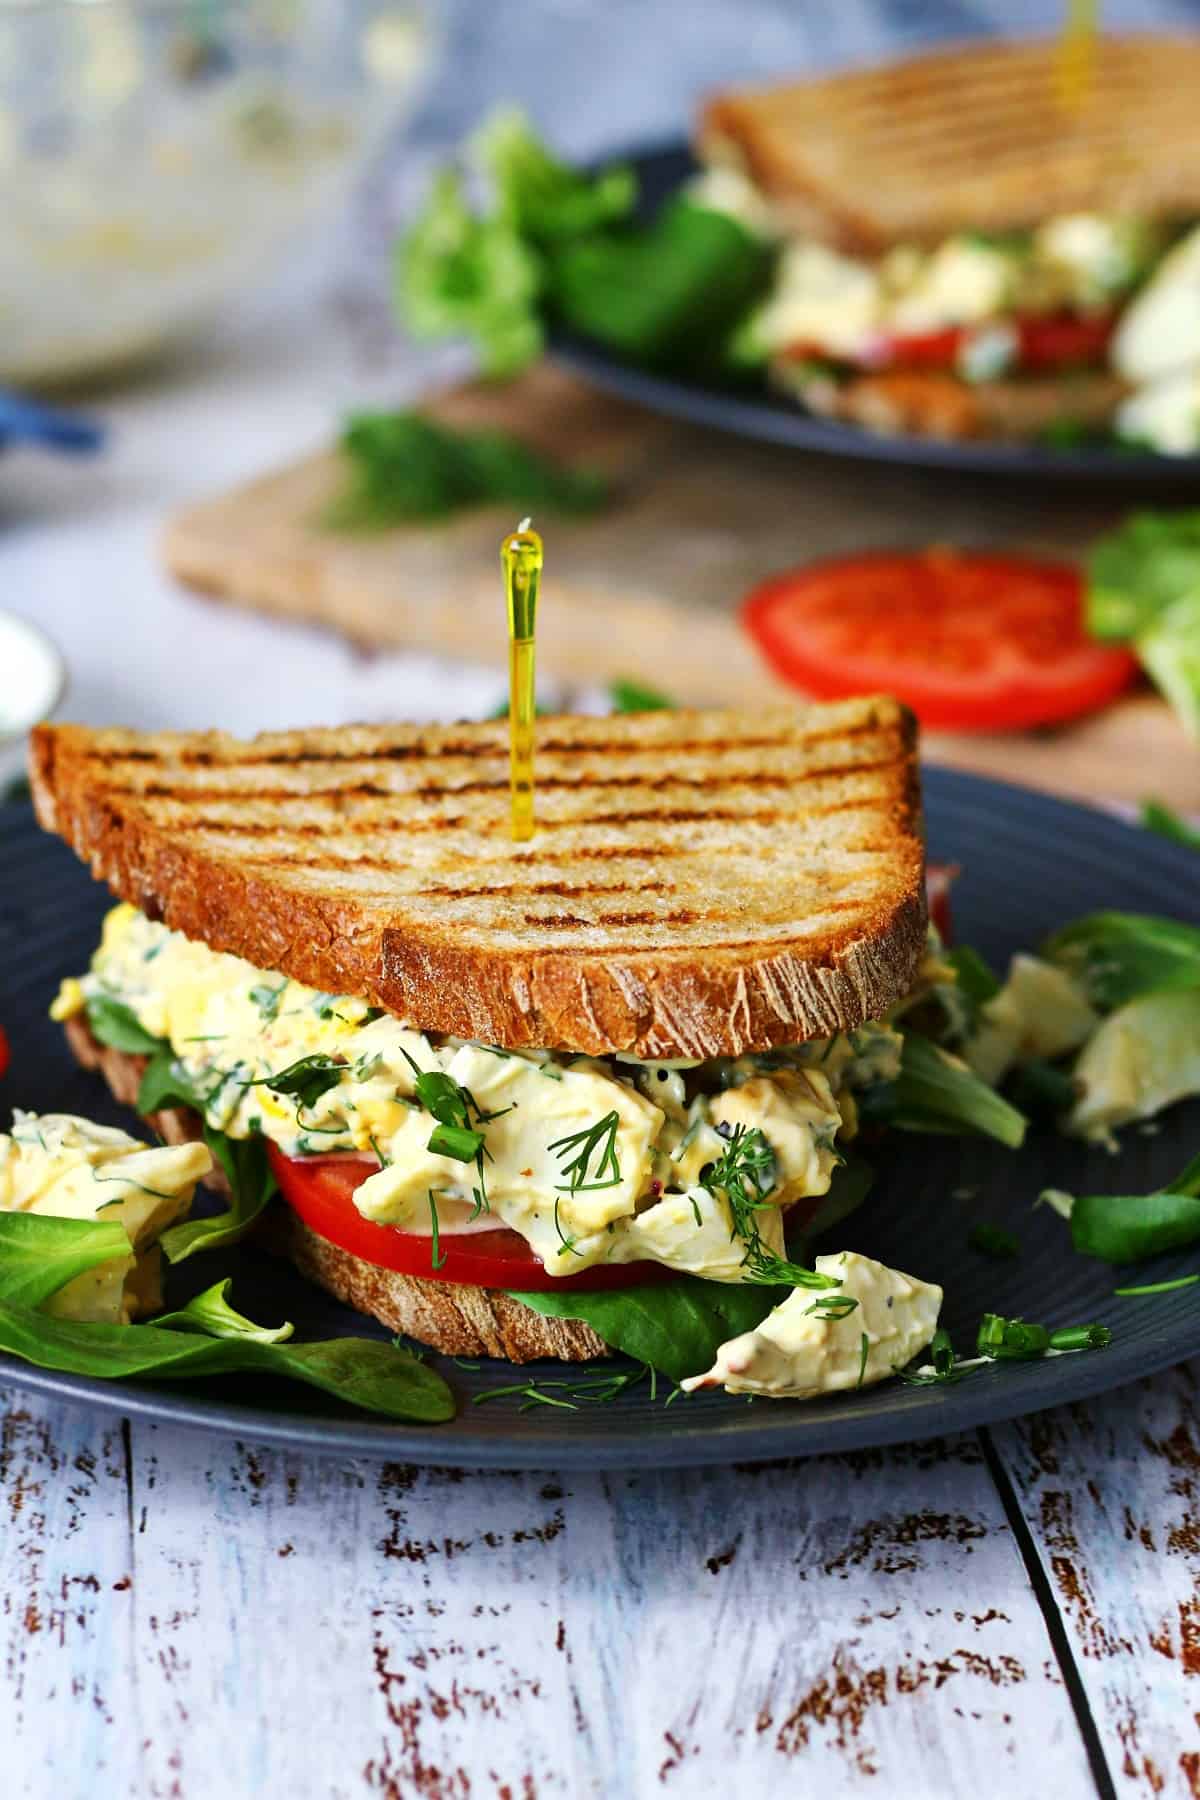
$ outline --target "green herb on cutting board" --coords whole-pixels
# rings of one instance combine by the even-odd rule
[[[460,510],[501,503],[529,512],[584,513],[602,508],[610,496],[607,481],[593,470],[564,468],[509,433],[496,430],[452,431],[417,412],[359,413],[348,420],[339,443],[347,476],[345,486],[325,510],[322,521],[328,529],[361,532],[387,528],[410,521],[444,518]]]

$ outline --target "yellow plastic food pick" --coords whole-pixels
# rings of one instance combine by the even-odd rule
[[[535,631],[537,602],[543,561],[543,543],[527,518],[501,544],[501,559],[505,585],[509,634],[511,831],[514,841],[530,840],[534,830]]]
[[[1067,110],[1076,111],[1084,104],[1090,87],[1094,65],[1097,22],[1097,0],[1067,0],[1067,16],[1060,39],[1058,61],[1058,92],[1061,105]]]

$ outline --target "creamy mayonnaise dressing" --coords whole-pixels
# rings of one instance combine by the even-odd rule
[[[62,1318],[120,1323],[160,1305],[157,1241],[164,1230],[188,1214],[197,1182],[211,1171],[212,1157],[203,1143],[150,1147],[124,1133],[72,1115],[37,1115],[17,1111],[10,1135],[0,1134],[0,1210],[120,1223],[129,1239],[129,1252],[78,1276],[45,1303],[45,1311]]]
[[[644,1064],[547,1052],[521,1054],[421,1032],[355,998],[321,993],[189,940],[122,904],[110,913],[89,974],[65,983],[53,1010],[62,1019],[104,1000],[119,1002],[152,1037],[168,1042],[179,1065],[204,1095],[208,1122],[235,1138],[259,1132],[290,1156],[360,1153],[377,1165],[355,1192],[358,1211],[380,1225],[429,1234],[435,1207],[440,1232],[504,1223],[521,1234],[554,1275],[573,1274],[594,1263],[652,1260],[717,1281],[743,1281],[746,1250],[725,1198],[704,1186],[704,1171],[725,1153],[737,1128],[762,1131],[773,1159],[773,1179],[755,1219],[765,1249],[783,1253],[782,1206],[827,1192],[838,1155],[836,1140],[853,1132],[852,1088],[898,1069],[900,1036],[885,1024],[782,1051],[712,1063]],[[483,1166],[429,1150],[434,1120],[417,1095],[420,1072],[445,1073],[470,1099],[470,1125],[484,1134]],[[271,1087],[271,1079],[312,1056],[334,1061],[332,1082],[308,1101]]]
[[[933,1339],[943,1298],[942,1290],[853,1252],[817,1257],[815,1271],[840,1285],[820,1293],[797,1287],[758,1327],[721,1345],[713,1369],[681,1383],[686,1390],[722,1385],[728,1392],[803,1399],[878,1382],[900,1369]]]

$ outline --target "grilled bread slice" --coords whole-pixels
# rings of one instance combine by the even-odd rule
[[[448,1355],[500,1357],[517,1364],[541,1358],[580,1362],[610,1354],[602,1339],[585,1322],[542,1316],[501,1292],[402,1274],[367,1262],[321,1238],[281,1204],[270,1209],[255,1233],[266,1248],[285,1256],[312,1282],[394,1331],[413,1337]],[[82,1016],[66,1021],[65,1031],[71,1050],[83,1067],[100,1071],[118,1102],[134,1106],[147,1059],[99,1044]],[[151,1115],[150,1122],[169,1145],[198,1140],[203,1132],[199,1115],[185,1108],[170,1108]],[[228,1193],[228,1183],[218,1167],[203,1182],[213,1190]]]
[[[1130,36],[1098,39],[1082,103],[1064,106],[1058,41],[972,43],[884,66],[720,95],[707,104],[699,125],[699,149],[709,161],[734,161],[743,166],[789,227],[861,252],[880,252],[899,242],[933,242],[959,230],[998,232],[1031,227],[1051,216],[1087,211],[1160,220],[1200,214],[1200,139],[1195,101],[1200,88],[1200,37]]]
[[[1080,370],[1063,376],[1025,377],[969,383],[951,372],[907,370],[882,371],[833,380],[821,376],[796,378],[793,365],[781,358],[775,372],[779,385],[794,394],[814,413],[851,422],[874,432],[957,440],[980,438],[1021,441],[1063,425],[1098,431],[1110,424],[1128,388],[1116,375],[1104,370]]]
[[[705,1059],[820,1036],[881,1015],[910,988],[924,940],[923,846],[913,720],[894,699],[873,698],[820,706],[542,720],[538,730],[538,831],[530,844],[514,845],[509,834],[507,726],[494,722],[445,727],[356,727],[234,738],[44,726],[34,734],[30,770],[40,823],[64,837],[119,896],[189,936],[325,990],[363,997],[424,1028],[504,1046]]]

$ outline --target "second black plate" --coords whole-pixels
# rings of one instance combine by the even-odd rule
[[[767,388],[737,388],[656,373],[618,358],[610,349],[592,341],[560,331],[551,340],[555,354],[595,386],[662,413],[752,439],[841,456],[907,465],[1003,475],[1111,482],[1168,490],[1192,485],[1200,475],[1200,455],[1166,457],[1155,453],[1091,448],[1055,448],[1043,445],[983,440],[947,440],[872,433],[852,424],[819,418],[805,411],[798,403]],[[631,164],[639,177],[642,212],[650,214],[697,169],[686,146],[675,144],[636,151],[618,159]]]

